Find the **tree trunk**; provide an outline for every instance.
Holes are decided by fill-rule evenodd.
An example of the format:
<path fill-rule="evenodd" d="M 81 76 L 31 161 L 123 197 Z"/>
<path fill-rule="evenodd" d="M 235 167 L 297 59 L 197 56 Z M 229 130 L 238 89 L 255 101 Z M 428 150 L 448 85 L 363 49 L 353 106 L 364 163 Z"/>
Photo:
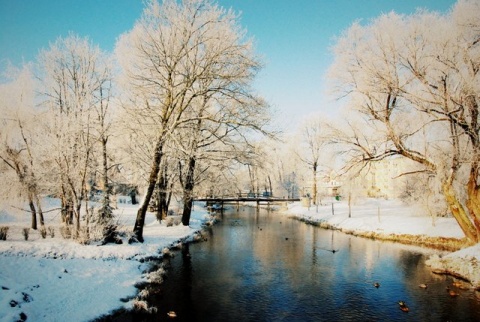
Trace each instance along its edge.
<path fill-rule="evenodd" d="M 269 174 L 267 177 L 268 178 L 270 194 L 269 193 L 270 197 L 273 197 L 273 192 L 271 179 Z"/>
<path fill-rule="evenodd" d="M 161 221 L 162 220 L 166 218 L 168 212 L 167 195 L 168 182 L 167 177 L 167 170 L 164 166 L 164 168 L 160 173 L 158 178 L 157 187 L 157 220 Z"/>
<path fill-rule="evenodd" d="M 156 147 L 155 153 L 152 164 L 148 182 L 147 190 L 144 197 L 143 201 L 139 209 L 138 209 L 135 223 L 133 231 L 135 235 L 136 240 L 143 243 L 144 240 L 143 235 L 143 227 L 145 223 L 145 219 L 148 206 L 152 197 L 157 180 L 158 175 L 163 154 L 163 143 L 162 138 L 159 138 Z"/>
<path fill-rule="evenodd" d="M 195 182 L 194 174 L 196 161 L 195 157 L 190 157 L 188 166 L 188 170 L 184 190 L 184 205 L 182 217 L 182 223 L 184 226 L 188 226 L 190 221 L 191 213 L 193 206 L 193 190 Z"/>
<path fill-rule="evenodd" d="M 43 211 L 41 205 L 40 200 L 36 191 L 34 194 L 34 199 L 37 206 L 36 208 L 37 208 L 39 216 L 39 219 L 41 227 L 42 229 L 44 226 L 44 220 Z"/>
<path fill-rule="evenodd" d="M 113 216 L 112 210 L 110 204 L 110 189 L 108 185 L 108 168 L 107 147 L 107 143 L 108 139 L 102 136 L 102 153 L 103 165 L 102 174 L 103 194 L 102 208 L 99 213 L 99 223 L 104 225 L 108 224 L 111 220 Z"/>
<path fill-rule="evenodd" d="M 30 193 L 29 193 L 28 197 L 29 201 L 29 206 L 31 213 L 31 228 L 35 230 L 37 230 L 37 222 L 36 209 Z"/>
<path fill-rule="evenodd" d="M 312 193 L 313 203 L 315 206 L 317 203 L 317 162 L 314 162 L 313 165 L 313 189 Z"/>
<path fill-rule="evenodd" d="M 477 181 L 478 176 L 479 172 L 479 166 L 477 162 L 471 164 L 471 169 L 469 178 L 467 191 L 468 195 L 467 203 L 467 207 L 471 216 L 473 220 L 473 223 L 476 229 L 477 233 L 477 242 L 480 237 L 480 190 Z"/>
<path fill-rule="evenodd" d="M 475 227 L 472 223 L 462 204 L 461 204 L 456 195 L 452 184 L 449 180 L 445 180 L 442 184 L 443 191 L 446 201 L 449 206 L 451 212 L 454 217 L 467 238 L 473 243 L 477 243 L 479 240 L 479 236 L 478 232 Z"/>

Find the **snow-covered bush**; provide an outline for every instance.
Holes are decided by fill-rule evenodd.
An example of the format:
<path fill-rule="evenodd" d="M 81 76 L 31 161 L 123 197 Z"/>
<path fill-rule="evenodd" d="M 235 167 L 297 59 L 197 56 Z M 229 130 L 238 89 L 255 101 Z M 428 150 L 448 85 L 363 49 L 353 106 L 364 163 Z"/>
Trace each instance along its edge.
<path fill-rule="evenodd" d="M 151 308 L 148 303 L 147 301 L 135 299 L 133 302 L 133 309 L 136 311 L 144 311 L 148 313 L 155 313 L 157 312 L 157 308 L 152 306 Z"/>
<path fill-rule="evenodd" d="M 159 284 L 163 283 L 163 277 L 166 273 L 164 269 L 161 267 L 153 272 L 147 273 L 146 278 L 147 279 L 149 283 L 155 284 Z"/>
<path fill-rule="evenodd" d="M 162 254 L 164 258 L 174 257 L 174 255 L 170 250 L 169 248 L 165 247 L 164 249 L 163 247 Z"/>
<path fill-rule="evenodd" d="M 71 231 L 69 226 L 67 225 L 63 226 L 61 226 L 60 229 L 60 233 L 64 239 L 67 239 L 71 238 Z"/>
<path fill-rule="evenodd" d="M 116 224 L 108 224 L 102 227 L 102 245 L 104 245 L 108 243 L 123 244 L 122 240 L 119 236 L 118 227 Z"/>
<path fill-rule="evenodd" d="M 54 238 L 55 234 L 55 230 L 54 227 L 49 226 L 47 229 L 48 230 L 48 234 L 49 234 L 51 238 Z"/>
<path fill-rule="evenodd" d="M 89 228 L 87 227 L 81 227 L 81 228 L 78 235 L 77 240 L 81 245 L 86 245 L 90 244 L 91 238 L 90 240 L 89 232 Z"/>
<path fill-rule="evenodd" d="M 40 233 L 42 238 L 45 239 L 47 235 L 47 231 L 45 227 L 43 225 L 40 229 Z"/>
<path fill-rule="evenodd" d="M 181 221 L 181 216 L 167 216 L 165 220 L 167 228 L 168 227 L 176 226 L 180 225 Z"/>

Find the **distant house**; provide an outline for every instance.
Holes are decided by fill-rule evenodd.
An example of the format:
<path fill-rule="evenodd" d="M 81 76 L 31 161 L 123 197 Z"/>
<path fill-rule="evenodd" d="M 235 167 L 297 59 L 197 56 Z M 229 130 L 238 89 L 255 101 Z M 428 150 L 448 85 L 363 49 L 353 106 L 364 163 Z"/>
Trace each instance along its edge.
<path fill-rule="evenodd" d="M 117 204 L 132 204 L 132 197 L 128 195 L 115 195 Z"/>
<path fill-rule="evenodd" d="M 138 190 L 137 186 L 130 184 L 120 183 L 116 183 L 113 187 L 113 192 L 117 199 L 117 203 L 132 204 L 138 204 L 137 200 Z"/>
<path fill-rule="evenodd" d="M 385 159 L 371 164 L 369 171 L 364 177 L 364 181 L 367 190 L 367 194 L 371 197 L 382 197 L 390 199 L 399 197 L 403 190 L 401 189 L 405 186 L 407 177 L 402 175 L 410 169 L 412 169 L 412 161 L 400 157 L 395 158 Z"/>

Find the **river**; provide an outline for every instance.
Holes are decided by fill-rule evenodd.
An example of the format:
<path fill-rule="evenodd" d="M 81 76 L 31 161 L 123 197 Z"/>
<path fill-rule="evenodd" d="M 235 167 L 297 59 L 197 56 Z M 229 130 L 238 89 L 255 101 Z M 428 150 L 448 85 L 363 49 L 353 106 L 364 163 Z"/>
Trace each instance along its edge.
<path fill-rule="evenodd" d="M 135 314 L 122 315 L 113 321 L 162 321 L 170 320 L 166 312 L 175 311 L 177 321 L 480 321 L 480 293 L 471 289 L 463 290 L 452 285 L 454 278 L 433 274 L 424 264 L 431 252 L 424 249 L 387 242 L 374 241 L 312 226 L 273 212 L 246 207 L 237 211 L 225 211 L 219 223 L 204 232 L 205 242 L 187 245 L 172 258 L 165 261 L 168 274 L 158 293 L 147 300 L 159 309 L 153 315 Z M 399 301 L 404 301 L 409 309 L 408 313 L 400 310 Z M 460 295 L 452 298 L 447 291 L 447 286 Z M 419 284 L 426 284 L 428 288 L 420 288 Z"/>

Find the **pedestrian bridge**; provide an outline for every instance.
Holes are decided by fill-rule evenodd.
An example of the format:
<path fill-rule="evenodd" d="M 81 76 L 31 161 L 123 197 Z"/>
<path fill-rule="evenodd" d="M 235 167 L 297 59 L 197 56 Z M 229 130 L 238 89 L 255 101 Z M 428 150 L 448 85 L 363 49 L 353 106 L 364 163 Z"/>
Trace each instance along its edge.
<path fill-rule="evenodd" d="M 223 209 L 225 204 L 236 204 L 238 208 L 241 203 L 256 203 L 257 207 L 263 204 L 270 205 L 270 204 L 291 202 L 300 201 L 300 198 L 286 198 L 269 196 L 249 195 L 239 195 L 237 196 L 209 197 L 201 198 L 194 198 L 194 201 L 199 201 L 206 202 L 208 207 L 209 206 L 217 205 Z"/>

